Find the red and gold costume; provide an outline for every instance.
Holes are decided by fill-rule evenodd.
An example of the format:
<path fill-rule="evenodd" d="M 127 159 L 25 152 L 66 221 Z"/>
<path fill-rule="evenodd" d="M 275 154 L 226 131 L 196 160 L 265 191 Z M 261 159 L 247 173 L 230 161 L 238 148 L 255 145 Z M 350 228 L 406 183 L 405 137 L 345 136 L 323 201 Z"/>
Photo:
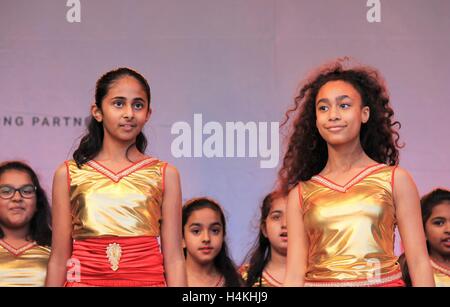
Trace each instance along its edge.
<path fill-rule="evenodd" d="M 66 286 L 165 286 L 163 260 L 158 240 L 160 233 L 160 225 L 164 186 L 164 174 L 167 163 L 151 158 L 146 158 L 117 173 L 112 172 L 98 162 L 91 160 L 79 168 L 74 161 L 66 161 L 67 166 L 73 230 L 72 236 L 74 240 L 72 256 Z"/>
<path fill-rule="evenodd" d="M 430 260 L 433 270 L 434 279 L 436 287 L 450 287 L 450 267 L 445 266 L 441 264 L 437 264 L 436 262 L 431 259 Z"/>
<path fill-rule="evenodd" d="M 45 281 L 47 270 L 47 266 L 50 254 L 50 248 L 38 245 L 36 242 L 31 242 L 22 247 L 17 249 L 0 239 L 0 287 L 6 287 L 10 286 L 19 287 L 25 286 L 32 287 L 41 287 L 45 285 Z"/>
<path fill-rule="evenodd" d="M 366 168 L 344 186 L 339 185 L 320 175 L 314 176 L 309 180 L 298 185 L 301 205 L 303 210 L 304 223 L 309 245 L 307 271 L 305 278 L 305 286 L 404 286 L 400 269 L 397 258 L 394 254 L 394 233 L 396 222 L 395 207 L 393 197 L 393 188 L 395 167 L 382 164 L 378 164 Z"/>
<path fill-rule="evenodd" d="M 283 283 L 279 281 L 274 278 L 270 273 L 265 270 L 264 269 L 260 277 L 256 280 L 252 286 L 253 287 L 281 287 Z M 248 274 L 249 264 L 245 264 L 244 266 L 243 264 L 239 270 L 240 275 L 241 274 L 242 279 L 246 282 L 248 277 Z"/>

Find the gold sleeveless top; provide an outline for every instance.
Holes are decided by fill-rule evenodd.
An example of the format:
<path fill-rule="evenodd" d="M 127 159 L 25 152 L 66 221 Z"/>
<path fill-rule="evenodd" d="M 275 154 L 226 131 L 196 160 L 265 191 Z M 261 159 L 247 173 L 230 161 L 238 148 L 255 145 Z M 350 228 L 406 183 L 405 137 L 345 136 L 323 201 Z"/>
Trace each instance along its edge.
<path fill-rule="evenodd" d="M 47 266 L 50 254 L 50 248 L 38 245 L 34 241 L 18 249 L 16 249 L 4 241 L 0 239 L 0 287 L 7 287 L 11 286 L 18 287 L 43 287 L 45 284 L 47 270 Z"/>
<path fill-rule="evenodd" d="M 160 230 L 161 208 L 163 199 L 164 181 L 164 174 L 167 163 L 153 158 L 147 158 L 117 173 L 112 172 L 98 162 L 91 160 L 85 164 L 79 169 L 74 160 L 66 161 L 68 176 L 73 229 L 72 238 L 77 239 L 102 236 L 119 236 L 123 237 L 136 236 L 159 236 Z"/>
<path fill-rule="evenodd" d="M 450 287 L 450 268 L 439 265 L 432 260 L 430 258 L 430 260 L 433 270 L 434 279 L 436 287 Z"/>
<path fill-rule="evenodd" d="M 278 281 L 265 270 L 263 270 L 263 272 L 261 276 L 256 280 L 252 286 L 253 287 L 280 287 L 282 286 L 282 282 Z M 239 270 L 239 272 L 241 276 L 245 283 L 247 281 L 248 275 L 249 264 L 243 264 Z"/>
<path fill-rule="evenodd" d="M 335 282 L 348 281 L 350 287 L 354 281 L 360 282 L 356 286 L 386 283 L 401 278 L 401 274 L 397 258 L 394 254 L 394 230 L 396 225 L 395 208 L 393 198 L 393 174 L 396 167 L 378 164 L 366 168 L 344 186 L 339 185 L 319 175 L 313 176 L 309 181 L 299 183 L 300 201 L 303 209 L 304 223 L 309 245 L 307 271 L 305 281 L 314 283 L 323 282 L 322 286 L 331 285 Z"/>

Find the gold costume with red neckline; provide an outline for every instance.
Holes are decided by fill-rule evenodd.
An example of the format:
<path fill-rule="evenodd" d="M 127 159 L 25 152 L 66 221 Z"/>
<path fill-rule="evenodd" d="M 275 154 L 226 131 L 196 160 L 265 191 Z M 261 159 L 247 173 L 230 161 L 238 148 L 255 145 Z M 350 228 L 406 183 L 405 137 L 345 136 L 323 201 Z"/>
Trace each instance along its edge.
<path fill-rule="evenodd" d="M 252 286 L 253 287 L 281 287 L 283 283 L 279 281 L 274 278 L 270 273 L 265 270 L 264 269 L 260 277 L 256 280 Z M 244 264 L 239 268 L 239 272 L 241 276 L 245 283 L 246 282 L 248 277 L 249 264 Z"/>
<path fill-rule="evenodd" d="M 396 223 L 395 209 L 393 197 L 393 178 L 395 167 L 382 164 L 378 164 L 367 167 L 344 186 L 335 183 L 320 175 L 313 176 L 310 180 L 298 184 L 306 234 L 309 242 L 308 261 L 305 282 L 305 286 L 372 286 L 391 285 L 402 286 L 401 273 L 394 251 L 394 234 Z"/>
<path fill-rule="evenodd" d="M 50 254 L 50 248 L 38 245 L 34 242 L 31 242 L 17 249 L 0 239 L 0 287 L 7 287 L 11 286 L 16 287 L 41 287 L 45 285 L 47 266 Z"/>
<path fill-rule="evenodd" d="M 160 228 L 162 205 L 164 189 L 164 174 L 167 163 L 153 158 L 146 158 L 132 165 L 117 173 L 111 171 L 97 161 L 91 160 L 78 168 L 74 160 L 66 161 L 72 217 L 73 230 L 72 235 L 74 241 L 72 259 L 80 262 L 81 277 L 73 272 L 78 269 L 76 265 L 68 271 L 72 277 L 68 279 L 66 286 L 88 285 L 99 286 L 165 286 L 163 259 L 157 238 L 160 234 Z"/>
<path fill-rule="evenodd" d="M 450 267 L 445 266 L 437 263 L 431 259 L 430 260 L 432 266 L 434 279 L 436 287 L 450 287 Z"/>

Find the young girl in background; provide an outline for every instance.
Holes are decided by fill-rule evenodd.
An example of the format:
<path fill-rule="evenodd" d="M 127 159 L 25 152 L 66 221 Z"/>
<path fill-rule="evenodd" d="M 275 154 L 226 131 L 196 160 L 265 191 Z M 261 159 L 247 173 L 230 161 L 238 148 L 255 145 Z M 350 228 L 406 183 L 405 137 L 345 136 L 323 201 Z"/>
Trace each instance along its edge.
<path fill-rule="evenodd" d="M 0 287 L 9 286 L 44 286 L 47 270 L 47 265 L 50 254 L 51 239 L 50 218 L 50 207 L 45 192 L 42 188 L 35 172 L 27 165 L 18 161 L 11 161 L 0 164 Z"/>
<path fill-rule="evenodd" d="M 450 287 L 450 190 L 438 188 L 421 198 L 421 202 L 423 225 L 427 240 L 427 246 L 431 265 L 432 265 L 435 284 L 439 287 Z M 403 275 L 406 283 L 409 287 L 411 284 L 411 280 L 408 267 L 405 260 L 405 255 L 402 254 L 399 261 L 402 265 Z"/>
<path fill-rule="evenodd" d="M 258 237 L 253 248 L 246 258 L 249 261 L 241 267 L 240 272 L 245 282 L 245 286 L 252 287 L 279 287 L 283 284 L 286 266 L 287 246 L 288 239 L 286 221 L 286 210 L 287 198 L 280 195 L 276 192 L 272 192 L 264 198 L 260 211 L 261 212 Z"/>
<path fill-rule="evenodd" d="M 212 199 L 204 197 L 189 200 L 183 207 L 182 215 L 183 235 L 183 246 L 185 250 L 188 287 L 238 287 L 243 284 L 238 273 L 235 265 L 229 256 L 228 247 L 225 240 L 226 234 L 226 223 L 224 213 L 220 205 Z"/>
<path fill-rule="evenodd" d="M 279 175 L 282 192 L 289 192 L 288 198 L 287 221 L 289 237 L 285 285 L 292 286 L 403 286 L 401 271 L 394 252 L 394 228 L 398 225 L 408 262 L 414 264 L 411 274 L 414 286 L 434 286 L 431 268 L 429 263 L 421 220 L 418 192 L 413 180 L 406 170 L 398 166 L 398 132 L 394 129 L 397 122 L 392 122 L 393 111 L 390 105 L 386 88 L 377 70 L 369 67 L 346 67 L 346 61 L 339 60 L 321 69 L 303 85 L 292 109 L 287 114 L 288 120 L 290 112 L 296 112 L 288 147 Z"/>
<path fill-rule="evenodd" d="M 87 133 L 82 139 L 78 148 L 73 155 L 73 160 L 67 161 L 56 170 L 53 186 L 53 248 L 48 267 L 47 286 L 54 286 L 182 286 L 187 283 L 181 244 L 181 193 L 179 176 L 175 167 L 145 154 L 147 142 L 142 131 L 151 114 L 149 85 L 142 75 L 128 68 L 120 68 L 106 73 L 97 81 L 94 105 L 90 108 L 92 116 Z M 65 266 L 70 257 L 69 270 Z M 157 238 L 161 238 L 161 249 Z"/>

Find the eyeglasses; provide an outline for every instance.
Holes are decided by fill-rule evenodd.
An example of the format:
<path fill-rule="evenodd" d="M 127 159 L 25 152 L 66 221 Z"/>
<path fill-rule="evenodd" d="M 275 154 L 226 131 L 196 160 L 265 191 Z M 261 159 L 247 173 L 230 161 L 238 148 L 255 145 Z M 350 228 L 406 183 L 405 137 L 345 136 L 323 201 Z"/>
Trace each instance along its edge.
<path fill-rule="evenodd" d="M 37 187 L 31 184 L 28 184 L 16 189 L 16 188 L 13 187 L 8 185 L 0 185 L 0 198 L 5 199 L 9 199 L 13 197 L 15 194 L 17 190 L 23 198 L 31 198 L 35 196 Z"/>

